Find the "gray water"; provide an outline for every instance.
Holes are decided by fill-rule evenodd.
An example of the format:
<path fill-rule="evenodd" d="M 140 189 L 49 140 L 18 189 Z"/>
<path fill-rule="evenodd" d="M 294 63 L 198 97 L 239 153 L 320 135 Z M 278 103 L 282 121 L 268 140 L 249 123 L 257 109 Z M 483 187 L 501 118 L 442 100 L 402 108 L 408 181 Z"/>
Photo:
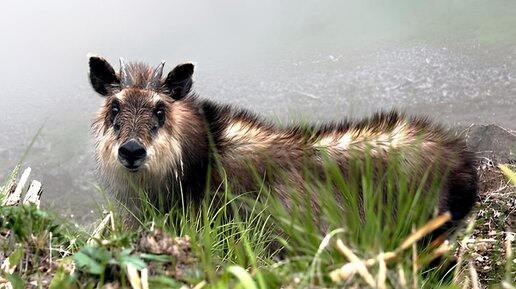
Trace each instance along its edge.
<path fill-rule="evenodd" d="M 22 165 L 33 167 L 33 177 L 44 183 L 43 205 L 81 222 L 98 216 L 97 206 L 102 203 L 102 196 L 97 192 L 92 151 L 93 141 L 89 131 L 90 122 L 103 99 L 89 88 L 87 73 L 87 52 L 102 55 L 116 66 L 120 55 L 128 60 L 140 60 L 155 64 L 166 59 L 168 69 L 181 62 L 192 61 L 196 62 L 195 89 L 201 96 L 247 108 L 279 121 L 310 120 L 316 122 L 364 116 L 381 109 L 398 108 L 414 114 L 424 114 L 448 126 L 495 123 L 515 130 L 516 88 L 516 1 L 441 0 L 435 1 L 331 1 L 309 0 L 282 1 L 272 0 L 248 1 L 83 1 L 31 1 L 4 1 L 0 3 L 0 165 L 0 180 L 5 180 L 35 137 L 35 142 Z M 41 126 L 41 133 L 35 136 Z"/>

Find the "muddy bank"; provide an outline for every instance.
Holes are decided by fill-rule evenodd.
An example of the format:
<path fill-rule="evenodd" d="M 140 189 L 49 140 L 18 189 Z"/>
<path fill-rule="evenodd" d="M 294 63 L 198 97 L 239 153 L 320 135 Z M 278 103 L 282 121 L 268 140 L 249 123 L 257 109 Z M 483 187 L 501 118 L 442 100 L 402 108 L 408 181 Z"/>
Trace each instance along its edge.
<path fill-rule="evenodd" d="M 476 125 L 464 130 L 468 146 L 477 153 L 479 160 L 479 165 L 478 169 L 480 182 L 478 199 L 470 219 L 477 222 L 472 234 L 458 237 L 460 242 L 458 254 L 470 259 L 479 277 L 479 288 L 487 288 L 495 284 L 499 284 L 504 277 L 507 244 L 511 243 L 513 248 L 515 247 L 516 215 L 516 186 L 512 184 L 499 168 L 498 164 L 507 164 L 510 169 L 516 171 L 516 132 L 496 125 Z M 512 271 L 512 279 L 516 278 L 516 272 Z M 516 260 L 507 260 L 511 262 Z"/>
<path fill-rule="evenodd" d="M 516 164 L 516 131 L 491 124 L 492 125 L 474 125 L 465 130 L 466 139 L 469 147 L 472 151 L 476 152 L 479 158 L 487 158 L 493 160 L 494 162 L 501 163 Z"/>

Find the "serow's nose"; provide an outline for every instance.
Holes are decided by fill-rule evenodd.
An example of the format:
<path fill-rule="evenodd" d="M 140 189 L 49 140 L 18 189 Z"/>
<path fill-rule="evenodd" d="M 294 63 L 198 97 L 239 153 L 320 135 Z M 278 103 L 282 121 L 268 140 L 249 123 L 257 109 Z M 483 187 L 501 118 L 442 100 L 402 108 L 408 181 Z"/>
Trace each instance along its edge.
<path fill-rule="evenodd" d="M 146 151 L 144 146 L 139 142 L 135 139 L 130 139 L 119 148 L 118 153 L 118 157 L 120 162 L 127 168 L 131 171 L 135 171 L 141 166 L 144 161 L 146 157 Z"/>

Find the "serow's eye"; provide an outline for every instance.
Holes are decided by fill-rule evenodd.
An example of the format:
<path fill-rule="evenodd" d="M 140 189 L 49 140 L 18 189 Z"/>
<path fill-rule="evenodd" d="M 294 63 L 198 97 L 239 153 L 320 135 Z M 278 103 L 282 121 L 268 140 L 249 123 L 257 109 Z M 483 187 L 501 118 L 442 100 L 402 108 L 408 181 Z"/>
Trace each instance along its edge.
<path fill-rule="evenodd" d="M 119 112 L 119 108 L 117 106 L 113 106 L 111 110 L 111 114 L 113 118 L 116 117 L 116 116 Z"/>
<path fill-rule="evenodd" d="M 120 127 L 119 123 L 115 121 L 115 117 L 119 114 L 119 110 L 120 110 L 117 103 L 113 103 L 112 107 L 111 108 L 111 112 L 110 119 L 112 123 L 115 130 L 116 131 L 117 131 L 121 128 Z"/>
<path fill-rule="evenodd" d="M 155 113 L 156 116 L 160 125 L 162 125 L 164 123 L 165 119 L 165 111 L 162 109 L 157 109 Z"/>
<path fill-rule="evenodd" d="M 157 120 L 158 121 L 154 123 L 152 127 L 152 131 L 155 132 L 164 124 L 165 120 L 165 112 L 163 108 L 157 108 L 154 113 Z"/>

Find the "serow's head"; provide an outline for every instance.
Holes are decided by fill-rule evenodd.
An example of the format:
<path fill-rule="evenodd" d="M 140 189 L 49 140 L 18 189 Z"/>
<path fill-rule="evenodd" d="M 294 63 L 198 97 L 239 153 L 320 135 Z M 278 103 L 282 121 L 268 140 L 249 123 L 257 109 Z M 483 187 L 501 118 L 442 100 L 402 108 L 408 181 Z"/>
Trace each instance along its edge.
<path fill-rule="evenodd" d="M 194 68 L 193 64 L 187 63 L 176 66 L 166 77 L 162 77 L 164 62 L 154 68 L 141 63 L 127 63 L 121 58 L 119 72 L 115 72 L 114 68 L 104 59 L 93 55 L 89 60 L 89 76 L 92 86 L 96 92 L 105 97 L 105 101 L 93 125 L 95 131 L 97 135 L 97 155 L 101 162 L 113 164 L 117 162 L 131 172 L 136 172 L 145 167 L 159 167 L 164 165 L 163 159 L 174 161 L 180 160 L 181 149 L 178 145 L 173 136 L 177 132 L 178 116 L 182 110 L 180 103 L 190 93 Z"/>

